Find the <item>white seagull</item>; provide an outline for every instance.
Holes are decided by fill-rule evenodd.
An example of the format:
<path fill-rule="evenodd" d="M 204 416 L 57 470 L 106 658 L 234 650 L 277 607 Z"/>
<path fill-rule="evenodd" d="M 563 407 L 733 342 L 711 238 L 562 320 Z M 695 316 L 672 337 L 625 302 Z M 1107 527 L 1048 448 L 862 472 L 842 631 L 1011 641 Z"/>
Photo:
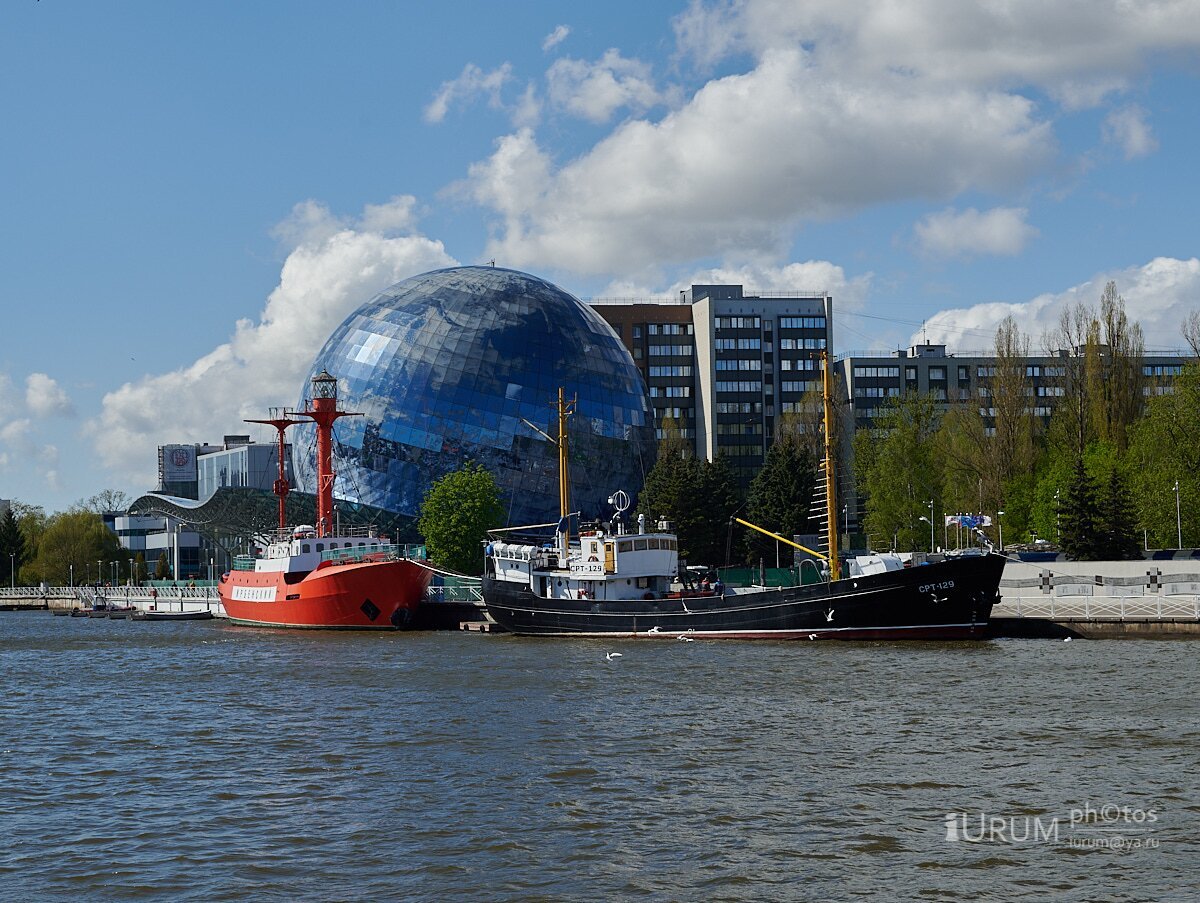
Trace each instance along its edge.
<path fill-rule="evenodd" d="M 661 627 L 656 625 L 647 631 L 648 634 L 657 634 L 661 632 Z"/>
<path fill-rule="evenodd" d="M 833 619 L 835 609 L 830 608 L 825 614 L 827 622 L 831 622 Z"/>
<path fill-rule="evenodd" d="M 678 641 L 689 642 L 694 642 L 693 638 L 684 634 L 682 634 L 677 637 Z"/>
<path fill-rule="evenodd" d="M 607 652 L 606 655 L 606 660 L 611 661 L 615 659 L 623 656 L 623 654 L 618 652 Z"/>
<path fill-rule="evenodd" d="M 1070 642 L 1072 638 L 1070 637 L 1068 637 L 1064 639 L 1063 642 Z"/>
<path fill-rule="evenodd" d="M 813 633 L 808 635 L 808 639 L 811 640 L 816 640 L 817 638 L 817 634 Z"/>

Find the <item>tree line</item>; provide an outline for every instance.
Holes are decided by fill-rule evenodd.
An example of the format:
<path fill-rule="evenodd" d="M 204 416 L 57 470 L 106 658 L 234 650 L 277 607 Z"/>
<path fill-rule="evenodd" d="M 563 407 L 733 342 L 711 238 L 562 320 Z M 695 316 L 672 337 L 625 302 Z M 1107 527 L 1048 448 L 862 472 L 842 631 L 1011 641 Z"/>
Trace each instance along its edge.
<path fill-rule="evenodd" d="M 1170 381 L 1143 373 L 1147 359 L 1140 326 L 1127 318 L 1124 301 L 1110 281 L 1094 309 L 1082 301 L 1065 308 L 1055 329 L 1042 338 L 1045 356 L 1038 364 L 1054 368 L 1041 384 L 1053 387 L 1053 412 L 1048 418 L 1035 409 L 1048 402 L 1035 395 L 1029 360 L 1031 342 L 1011 316 L 999 325 L 994 340 L 994 369 L 981 394 L 947 409 L 932 397 L 912 394 L 892 400 L 870 430 L 860 430 L 852 442 L 857 489 L 866 496 L 864 530 L 874 546 L 894 544 L 904 551 L 930 548 L 929 518 L 935 526 L 935 544 L 946 514 L 974 513 L 992 516 L 991 539 L 996 540 L 1002 523 L 1006 544 L 1041 540 L 1058 545 L 1070 558 L 1089 560 L 1135 558 L 1144 544 L 1165 549 L 1197 541 L 1200 497 L 1200 365 L 1192 360 Z M 1194 354 L 1200 358 L 1200 314 L 1191 313 L 1181 329 Z"/>

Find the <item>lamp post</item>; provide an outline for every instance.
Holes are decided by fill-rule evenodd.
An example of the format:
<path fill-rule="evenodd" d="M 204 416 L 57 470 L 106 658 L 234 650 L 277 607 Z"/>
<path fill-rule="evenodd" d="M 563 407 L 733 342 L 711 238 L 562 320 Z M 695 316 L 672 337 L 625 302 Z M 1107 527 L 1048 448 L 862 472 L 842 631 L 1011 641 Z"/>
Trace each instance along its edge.
<path fill-rule="evenodd" d="M 133 570 L 134 561 L 133 557 L 129 557 L 129 584 L 131 587 L 134 583 L 134 568 Z"/>
<path fill-rule="evenodd" d="M 1179 482 L 1177 479 L 1174 484 L 1174 490 L 1176 497 L 1177 527 L 1177 549 L 1182 549 L 1181 517 L 1180 510 L 1180 491 Z"/>
<path fill-rule="evenodd" d="M 73 588 L 74 585 L 73 580 L 73 561 L 69 565 L 69 587 Z"/>
<path fill-rule="evenodd" d="M 10 588 L 15 590 L 15 551 L 10 554 Z"/>
<path fill-rule="evenodd" d="M 930 525 L 930 553 L 932 554 L 934 550 L 934 526 L 931 519 L 923 515 L 919 517 L 919 521 L 924 521 Z"/>
<path fill-rule="evenodd" d="M 209 582 L 211 583 L 213 580 L 213 574 L 214 560 L 210 555 L 209 566 Z"/>
<path fill-rule="evenodd" d="M 1060 491 L 1056 490 L 1054 498 L 1055 498 L 1056 530 L 1056 542 L 1061 542 L 1060 513 Z"/>
<path fill-rule="evenodd" d="M 1004 514 L 1004 510 L 997 510 L 998 517 L 999 539 L 1000 552 L 1003 553 L 1004 548 L 1003 537 L 1003 524 L 1002 519 Z"/>

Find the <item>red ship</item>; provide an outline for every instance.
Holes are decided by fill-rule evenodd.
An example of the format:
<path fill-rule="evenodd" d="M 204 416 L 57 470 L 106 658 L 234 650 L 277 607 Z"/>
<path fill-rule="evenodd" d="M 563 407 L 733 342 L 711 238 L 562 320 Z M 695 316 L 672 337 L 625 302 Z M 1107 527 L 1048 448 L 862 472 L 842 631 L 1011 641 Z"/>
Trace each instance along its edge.
<path fill-rule="evenodd" d="M 228 616 L 236 624 L 276 627 L 362 629 L 394 629 L 410 623 L 430 581 L 431 571 L 420 562 L 420 547 L 396 546 L 370 528 L 334 530 L 333 513 L 332 424 L 338 417 L 355 415 L 337 409 L 337 380 L 324 370 L 312 379 L 312 402 L 305 411 L 272 413 L 271 419 L 247 421 L 275 426 L 279 436 L 279 476 L 273 489 L 279 500 L 279 531 L 258 558 L 238 557 L 233 569 L 219 578 L 219 596 Z M 284 431 L 303 417 L 315 421 L 317 434 L 317 524 L 286 528 L 285 502 L 290 489 L 284 470 Z"/>

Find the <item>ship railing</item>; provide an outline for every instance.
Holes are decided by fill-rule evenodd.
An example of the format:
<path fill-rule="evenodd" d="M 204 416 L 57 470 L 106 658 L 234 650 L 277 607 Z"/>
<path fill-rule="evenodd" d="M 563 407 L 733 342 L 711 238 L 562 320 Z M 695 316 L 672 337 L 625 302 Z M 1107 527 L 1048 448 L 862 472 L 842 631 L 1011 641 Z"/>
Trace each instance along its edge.
<path fill-rule="evenodd" d="M 425 545 L 415 544 L 380 544 L 369 546 L 357 546 L 327 550 L 321 553 L 321 560 L 339 563 L 349 563 L 383 561 L 399 559 L 416 560 L 426 560 L 428 556 Z"/>
<path fill-rule="evenodd" d="M 255 557 L 246 555 L 238 555 L 233 558 L 231 569 L 235 571 L 253 571 L 255 568 Z"/>

